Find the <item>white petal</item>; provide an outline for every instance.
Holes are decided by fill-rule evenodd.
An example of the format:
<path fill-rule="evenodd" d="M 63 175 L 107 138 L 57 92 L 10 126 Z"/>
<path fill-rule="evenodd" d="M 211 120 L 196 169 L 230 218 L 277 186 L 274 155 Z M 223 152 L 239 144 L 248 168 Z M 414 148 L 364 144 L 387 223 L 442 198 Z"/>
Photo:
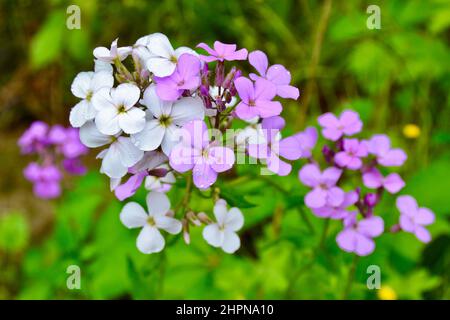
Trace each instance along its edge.
<path fill-rule="evenodd" d="M 111 142 L 112 141 L 112 137 L 111 136 L 100 133 L 95 124 L 92 120 L 83 125 L 80 129 L 79 133 L 81 142 L 86 146 L 90 148 L 94 148 L 102 146 L 107 144 Z"/>
<path fill-rule="evenodd" d="M 216 218 L 216 221 L 221 225 L 223 225 L 224 224 L 227 213 L 227 207 L 226 202 L 222 201 L 217 201 L 214 206 L 213 211 Z"/>
<path fill-rule="evenodd" d="M 226 230 L 224 233 L 224 237 L 223 241 L 222 248 L 226 253 L 233 253 L 239 249 L 240 245 L 240 239 L 236 233 L 231 231 Z"/>
<path fill-rule="evenodd" d="M 121 178 L 110 178 L 110 191 L 114 191 L 120 184 L 121 182 Z"/>
<path fill-rule="evenodd" d="M 91 71 L 89 72 L 79 72 L 73 81 L 71 86 L 71 90 L 74 95 L 75 96 L 79 98 L 85 99 L 90 89 L 91 80 L 94 74 L 95 73 Z"/>
<path fill-rule="evenodd" d="M 194 98 L 190 97 L 181 98 L 181 99 L 174 103 L 171 113 L 171 117 L 176 125 L 182 126 L 186 123 L 192 120 L 203 120 L 204 116 L 204 109 L 202 100 L 198 97 Z"/>
<path fill-rule="evenodd" d="M 169 39 L 164 34 L 160 33 L 155 33 L 150 35 L 149 35 L 147 39 L 148 41 L 148 47 L 152 55 L 169 59 L 173 56 L 174 56 L 174 51 L 172 46 L 170 43 Z"/>
<path fill-rule="evenodd" d="M 165 193 L 157 192 L 149 192 L 146 198 L 146 202 L 148 207 L 148 211 L 150 216 L 164 215 L 165 214 L 169 211 L 170 207 L 170 202 L 166 194 Z"/>
<path fill-rule="evenodd" d="M 69 120 L 71 125 L 76 128 L 80 127 L 85 124 L 86 121 L 88 120 L 86 116 L 90 113 L 88 111 L 89 105 L 90 105 L 88 101 L 84 100 L 82 100 L 73 107 L 70 112 Z"/>
<path fill-rule="evenodd" d="M 92 92 L 95 92 L 104 87 L 108 88 L 112 88 L 114 83 L 114 79 L 112 74 L 107 71 L 99 71 L 94 74 L 90 85 Z"/>
<path fill-rule="evenodd" d="M 142 159 L 144 152 L 136 147 L 132 142 L 129 137 L 119 137 L 115 143 L 113 144 L 117 146 L 120 160 L 123 165 L 127 167 L 130 167 L 136 164 L 138 161 Z"/>
<path fill-rule="evenodd" d="M 237 208 L 233 206 L 228 212 L 225 218 L 225 224 L 226 228 L 231 230 L 234 231 L 241 229 L 244 223 L 244 218 L 241 211 Z"/>
<path fill-rule="evenodd" d="M 119 152 L 117 147 L 117 143 L 115 141 L 107 150 L 104 156 L 101 167 L 101 172 L 105 174 L 111 178 L 120 178 L 124 176 L 127 172 L 128 168 L 121 161 Z"/>
<path fill-rule="evenodd" d="M 130 202 L 125 205 L 120 213 L 120 220 L 127 228 L 131 228 L 142 227 L 146 224 L 148 216 L 142 206 L 135 202 Z"/>
<path fill-rule="evenodd" d="M 178 58 L 183 54 L 187 53 L 188 54 L 195 55 L 193 56 L 198 56 L 198 53 L 196 52 L 192 49 L 188 47 L 183 47 L 185 46 L 181 47 L 180 47 L 175 50 L 175 57 Z"/>
<path fill-rule="evenodd" d="M 113 69 L 112 65 L 108 62 L 102 61 L 97 59 L 96 58 L 94 62 L 95 64 L 94 71 L 97 72 L 103 71 L 107 72 L 111 74 L 113 73 Z"/>
<path fill-rule="evenodd" d="M 125 133 L 130 134 L 135 134 L 143 130 L 146 124 L 145 118 L 146 114 L 143 110 L 138 108 L 134 107 L 127 111 L 119 114 L 118 117 L 119 126 Z"/>
<path fill-rule="evenodd" d="M 95 122 L 100 132 L 107 135 L 115 135 L 121 131 L 119 124 L 119 120 L 118 115 L 119 115 L 116 108 L 112 106 L 108 106 L 107 108 L 104 108 L 99 111 L 98 112 L 95 118 Z"/>
<path fill-rule="evenodd" d="M 159 216 L 155 216 L 154 218 L 157 228 L 162 229 L 169 233 L 173 234 L 177 234 L 181 232 L 182 226 L 181 222 L 179 220 L 169 217 L 161 215 Z"/>
<path fill-rule="evenodd" d="M 94 93 L 91 102 L 96 110 L 99 111 L 103 109 L 114 107 L 115 109 L 115 107 L 112 101 L 110 94 L 111 89 L 107 87 L 102 87 Z"/>
<path fill-rule="evenodd" d="M 202 234 L 207 243 L 214 247 L 218 247 L 222 246 L 224 237 L 224 232 L 220 230 L 218 224 L 214 223 L 216 224 L 211 224 L 204 227 Z"/>
<path fill-rule="evenodd" d="M 168 156 L 170 155 L 171 151 L 175 145 L 179 142 L 181 137 L 179 135 L 177 131 L 179 129 L 174 125 L 170 125 L 170 126 L 166 128 L 164 137 L 161 143 L 161 146 L 164 153 Z"/>
<path fill-rule="evenodd" d="M 136 85 L 128 83 L 124 83 L 111 90 L 111 97 L 115 105 L 118 106 L 124 105 L 125 109 L 127 110 L 134 106 L 138 101 L 140 97 L 140 89 Z"/>
<path fill-rule="evenodd" d="M 93 56 L 99 60 L 106 62 L 110 62 L 114 59 L 111 56 L 110 50 L 105 47 L 96 47 L 93 51 Z"/>
<path fill-rule="evenodd" d="M 147 254 L 159 252 L 164 248 L 165 241 L 158 229 L 149 225 L 145 225 L 139 234 L 136 243 L 138 249 L 143 253 Z"/>
<path fill-rule="evenodd" d="M 162 141 L 165 134 L 165 128 L 160 125 L 159 120 L 153 119 L 154 120 L 147 121 L 143 130 L 136 134 L 133 134 L 131 137 L 134 144 L 136 146 L 141 150 L 145 151 L 149 151 L 157 149 L 160 145 Z"/>
<path fill-rule="evenodd" d="M 162 77 L 170 76 L 175 70 L 176 68 L 176 63 L 173 62 L 167 58 L 163 57 L 158 57 L 154 56 L 149 58 L 146 62 L 146 66 L 148 70 L 154 74 L 155 76 Z"/>
<path fill-rule="evenodd" d="M 156 85 L 151 85 L 145 90 L 143 98 L 141 101 L 142 104 L 147 107 L 149 111 L 153 114 L 154 117 L 159 118 L 163 115 L 169 116 L 171 114 L 172 106 L 172 102 L 166 102 L 161 100 L 158 96 L 156 92 Z"/>

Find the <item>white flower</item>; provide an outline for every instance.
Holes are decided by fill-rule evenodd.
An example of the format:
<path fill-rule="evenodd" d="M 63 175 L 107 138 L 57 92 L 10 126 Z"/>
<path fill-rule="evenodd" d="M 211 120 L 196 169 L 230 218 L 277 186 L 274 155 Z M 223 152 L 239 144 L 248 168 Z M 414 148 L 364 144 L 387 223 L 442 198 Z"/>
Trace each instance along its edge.
<path fill-rule="evenodd" d="M 122 47 L 118 48 L 117 45 L 118 39 L 115 39 L 112 43 L 110 49 L 109 49 L 105 47 L 98 47 L 94 49 L 93 54 L 97 59 L 105 62 L 112 63 L 113 63 L 115 59 L 120 59 L 118 60 L 123 61 L 131 52 L 132 48 L 128 46 L 129 47 Z"/>
<path fill-rule="evenodd" d="M 71 86 L 72 93 L 77 97 L 83 99 L 73 107 L 70 113 L 70 122 L 73 127 L 81 127 L 86 121 L 94 119 L 96 112 L 91 100 L 94 94 L 103 88 L 109 89 L 113 87 L 114 81 L 112 74 L 104 71 L 98 72 L 80 72 L 75 78 Z"/>
<path fill-rule="evenodd" d="M 137 147 L 144 151 L 155 150 L 161 145 L 163 152 L 169 156 L 174 145 L 179 141 L 179 137 L 175 131 L 180 127 L 192 120 L 202 120 L 204 117 L 204 110 L 202 100 L 198 97 L 184 97 L 174 102 L 162 101 L 158 96 L 156 92 L 156 87 L 152 85 L 145 90 L 144 97 L 140 102 L 148 108 L 148 112 L 152 117 L 146 121 L 145 128 L 140 132 L 131 136 L 133 141 Z"/>
<path fill-rule="evenodd" d="M 113 68 L 111 64 L 107 62 L 96 59 L 94 59 L 94 65 L 95 63 L 94 70 L 96 72 L 105 71 L 111 74 L 113 73 Z"/>
<path fill-rule="evenodd" d="M 93 97 L 92 102 L 97 112 L 95 119 L 96 124 L 100 132 L 107 135 L 114 135 L 118 133 L 122 130 L 128 134 L 133 134 L 142 130 L 145 125 L 145 112 L 141 109 L 135 106 L 139 99 L 140 95 L 140 90 L 135 84 L 124 83 L 115 88 L 110 89 L 104 88 L 98 91 Z"/>
<path fill-rule="evenodd" d="M 178 49 L 174 50 L 167 36 L 161 33 L 154 33 L 138 40 L 141 43 L 145 43 L 150 52 L 150 55 L 146 63 L 148 70 L 158 77 L 163 77 L 170 76 L 175 70 L 178 58 L 183 54 L 188 53 L 197 56 L 199 55 L 193 50 L 187 47 L 179 47 Z"/>
<path fill-rule="evenodd" d="M 176 181 L 175 175 L 171 172 L 167 172 L 165 176 L 161 177 L 153 176 L 148 176 L 145 178 L 145 182 L 144 184 L 146 189 L 150 191 L 166 192 L 169 191 L 173 183 L 177 182 Z M 169 166 L 165 165 L 162 165 L 154 169 L 169 169 Z"/>
<path fill-rule="evenodd" d="M 118 137 L 101 134 L 92 120 L 80 128 L 80 139 L 83 144 L 90 148 L 94 148 L 106 145 L 111 143 L 108 149 L 104 149 L 97 157 L 103 159 L 100 172 L 104 173 L 111 178 L 121 178 L 128 172 L 128 168 L 133 166 L 140 160 L 142 159 L 144 152 L 135 147 L 130 138 L 120 136 Z"/>
<path fill-rule="evenodd" d="M 159 230 L 160 229 L 172 234 L 176 234 L 180 232 L 182 228 L 181 222 L 176 219 L 169 217 L 167 214 L 170 208 L 170 201 L 164 193 L 154 192 L 150 192 L 147 196 L 146 201 L 149 212 L 147 214 L 143 208 L 138 203 L 134 202 L 127 203 L 122 210 L 120 214 L 120 220 L 128 228 L 142 228 L 137 238 L 136 244 L 138 249 L 143 253 L 148 254 L 162 251 L 165 245 L 165 241 Z"/>
<path fill-rule="evenodd" d="M 234 253 L 240 246 L 240 240 L 236 232 L 243 226 L 244 220 L 242 213 L 238 208 L 233 207 L 228 212 L 226 202 L 223 200 L 218 200 L 214 207 L 214 213 L 217 223 L 210 224 L 203 229 L 203 237 L 209 244 L 215 247 L 220 247 L 227 253 Z"/>

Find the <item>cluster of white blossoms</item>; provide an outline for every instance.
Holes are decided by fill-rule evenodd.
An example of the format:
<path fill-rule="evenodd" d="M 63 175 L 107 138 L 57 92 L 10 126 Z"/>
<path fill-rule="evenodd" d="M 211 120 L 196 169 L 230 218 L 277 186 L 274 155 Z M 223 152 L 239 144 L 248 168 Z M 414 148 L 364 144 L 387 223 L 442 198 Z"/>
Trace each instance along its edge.
<path fill-rule="evenodd" d="M 179 141 L 176 130 L 192 120 L 203 120 L 206 112 L 212 117 L 216 115 L 215 110 L 205 108 L 203 101 L 195 92 L 200 85 L 200 81 L 194 84 L 178 98 L 174 100 L 162 100 L 157 92 L 156 78 L 169 77 L 177 71 L 177 62 L 184 53 L 196 58 L 203 65 L 195 51 L 186 47 L 174 49 L 166 36 L 160 33 L 155 33 L 141 38 L 132 46 L 118 47 L 118 40 L 113 41 L 110 48 L 98 47 L 93 52 L 95 59 L 95 71 L 80 72 L 73 81 L 71 88 L 72 93 L 81 100 L 70 111 L 70 122 L 73 127 L 80 128 L 80 141 L 89 148 L 102 148 L 97 157 L 102 159 L 100 172 L 110 177 L 110 187 L 121 201 L 132 195 L 144 181 L 145 188 L 150 191 L 147 197 L 148 213 L 137 203 L 131 202 L 125 205 L 120 215 L 121 223 L 130 228 L 143 227 L 137 239 L 137 248 L 144 253 L 160 252 L 163 248 L 165 242 L 160 230 L 173 234 L 181 233 L 183 224 L 186 233 L 188 220 L 197 224 L 206 223 L 204 237 L 208 243 L 230 253 L 238 249 L 240 243 L 235 231 L 242 226 L 243 216 L 237 208 L 233 208 L 228 215 L 224 214 L 223 201 L 217 204 L 214 210 L 218 222 L 214 222 L 205 215 L 201 220 L 190 212 L 187 216 L 191 218 L 176 219 L 170 208 L 170 202 L 166 193 L 176 181 L 176 175 L 168 164 L 168 158 L 173 148 Z M 216 99 L 220 96 L 218 87 L 210 86 L 211 93 Z M 133 65 L 135 71 L 129 71 L 127 62 Z M 228 226 L 234 218 L 242 221 Z M 233 96 L 233 101 L 227 102 L 227 107 L 237 102 Z M 130 176 L 127 182 L 121 183 L 127 175 Z"/>
<path fill-rule="evenodd" d="M 121 201 L 132 196 L 142 184 L 149 192 L 147 197 L 148 213 L 135 202 L 127 203 L 120 214 L 122 223 L 129 228 L 143 227 L 137 239 L 137 248 L 144 253 L 158 252 L 163 249 L 165 242 L 160 230 L 173 234 L 182 232 L 186 243 L 190 242 L 189 228 L 204 225 L 203 237 L 212 246 L 221 248 L 228 253 L 235 252 L 241 245 L 236 232 L 243 226 L 243 215 L 237 207 L 228 211 L 225 201 L 220 199 L 220 191 L 217 187 L 209 194 L 214 201 L 214 220 L 204 213 L 196 213 L 188 207 L 192 185 L 201 190 L 210 188 L 216 181 L 220 173 L 229 170 L 235 165 L 235 150 L 243 151 L 255 158 L 266 160 L 268 169 L 276 174 L 285 175 L 290 171 L 290 165 L 280 160 L 274 146 L 278 140 L 264 134 L 261 130 L 281 129 L 279 115 L 282 109 L 280 101 L 272 101 L 276 97 L 298 99 L 298 89 L 290 85 L 290 73 L 281 65 L 269 66 L 266 55 L 259 50 L 248 54 L 246 49 L 237 49 L 236 44 L 226 44 L 216 41 L 213 48 L 203 43 L 197 46 L 209 54 L 204 56 L 187 47 L 173 48 L 168 38 L 159 32 L 140 38 L 133 46 L 119 47 L 117 38 L 109 47 L 96 47 L 93 52 L 95 64 L 94 71 L 82 72 L 75 77 L 71 87 L 72 94 L 81 99 L 70 111 L 70 124 L 79 129 L 81 142 L 89 148 L 102 148 L 96 157 L 102 160 L 100 172 L 110 177 L 110 188 Z M 246 121 L 249 126 L 233 138 L 237 148 L 223 146 L 222 137 L 210 136 L 208 130 L 215 130 L 222 134 L 229 129 L 234 118 Z M 170 201 L 166 194 L 178 179 L 189 179 L 184 200 L 176 205 L 177 210 L 171 211 Z M 234 65 L 226 71 L 225 62 L 248 60 L 258 73 L 243 77 L 239 69 Z M 265 153 L 250 151 L 264 148 Z M 301 148 L 294 138 L 294 148 Z M 246 145 L 250 143 L 255 145 L 251 148 Z"/>

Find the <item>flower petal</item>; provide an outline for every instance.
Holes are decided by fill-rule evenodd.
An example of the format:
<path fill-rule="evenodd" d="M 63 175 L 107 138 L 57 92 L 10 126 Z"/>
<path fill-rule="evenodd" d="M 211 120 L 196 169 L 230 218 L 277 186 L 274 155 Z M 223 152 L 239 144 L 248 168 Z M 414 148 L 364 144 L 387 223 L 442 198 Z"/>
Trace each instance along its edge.
<path fill-rule="evenodd" d="M 214 223 L 216 224 L 212 224 L 205 226 L 202 232 L 203 237 L 206 241 L 209 244 L 214 247 L 218 247 L 222 246 L 224 237 L 224 232 L 220 230 L 218 224 Z"/>
<path fill-rule="evenodd" d="M 131 135 L 131 139 L 135 146 L 144 151 L 149 151 L 157 149 L 160 146 L 165 134 L 166 130 L 160 123 L 158 119 L 152 119 L 154 120 L 147 121 L 143 130 L 135 134 Z"/>
<path fill-rule="evenodd" d="M 171 234 L 176 234 L 180 233 L 182 229 L 182 225 L 180 221 L 176 219 L 169 217 L 161 215 L 159 215 L 154 218 L 156 225 L 159 229 L 165 230 L 167 232 Z"/>
<path fill-rule="evenodd" d="M 139 234 L 137 238 L 136 244 L 138 249 L 143 253 L 147 254 L 159 252 L 163 250 L 165 243 L 165 241 L 159 230 L 153 226 L 145 225 Z"/>
<path fill-rule="evenodd" d="M 224 235 L 223 243 L 222 244 L 222 248 L 224 252 L 231 254 L 238 250 L 240 246 L 240 239 L 236 233 L 232 231 L 228 230 L 225 230 Z"/>
<path fill-rule="evenodd" d="M 149 192 L 146 198 L 146 202 L 148 207 L 149 215 L 152 216 L 164 215 L 165 214 L 169 211 L 170 207 L 170 202 L 166 194 L 165 193 L 155 192 Z"/>
<path fill-rule="evenodd" d="M 248 57 L 249 63 L 257 70 L 260 75 L 264 77 L 266 73 L 268 66 L 268 60 L 266 54 L 261 51 L 258 50 L 251 52 Z"/>
<path fill-rule="evenodd" d="M 128 228 L 133 228 L 142 227 L 146 224 L 148 216 L 142 206 L 135 202 L 130 202 L 125 205 L 120 213 L 120 219 L 123 224 Z"/>
<path fill-rule="evenodd" d="M 171 117 L 176 125 L 182 126 L 186 123 L 192 120 L 203 120 L 204 116 L 204 109 L 202 100 L 198 97 L 192 98 L 194 97 L 185 97 L 175 102 L 172 108 Z"/>

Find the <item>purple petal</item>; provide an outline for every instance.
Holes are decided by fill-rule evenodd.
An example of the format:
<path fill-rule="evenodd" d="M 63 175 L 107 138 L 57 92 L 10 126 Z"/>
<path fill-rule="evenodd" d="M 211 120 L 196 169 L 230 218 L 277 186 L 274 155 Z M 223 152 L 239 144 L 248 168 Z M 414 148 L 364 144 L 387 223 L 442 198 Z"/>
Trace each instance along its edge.
<path fill-rule="evenodd" d="M 376 237 L 382 234 L 384 230 L 384 222 L 382 218 L 377 216 L 371 216 L 373 217 L 366 218 L 358 222 L 358 226 L 357 228 L 358 232 L 369 237 Z"/>
<path fill-rule="evenodd" d="M 252 100 L 254 101 L 255 99 L 254 87 L 252 81 L 245 77 L 238 77 L 234 82 L 237 91 L 241 100 L 247 104 Z"/>
<path fill-rule="evenodd" d="M 276 116 L 280 114 L 282 110 L 282 106 L 280 102 L 276 101 L 257 100 L 254 108 L 257 109 L 259 114 L 261 118 L 266 118 Z"/>
<path fill-rule="evenodd" d="M 200 71 L 201 66 L 200 61 L 197 57 L 191 54 L 185 53 L 180 56 L 178 60 L 177 67 L 177 71 L 182 78 L 187 83 L 189 79 L 197 77 Z"/>
<path fill-rule="evenodd" d="M 314 188 L 313 190 L 306 194 L 305 199 L 305 204 L 310 208 L 318 208 L 322 207 L 326 204 L 327 192 L 324 190 L 320 188 Z"/>
<path fill-rule="evenodd" d="M 267 168 L 271 171 L 275 173 L 280 176 L 285 176 L 289 174 L 291 172 L 292 168 L 291 164 L 288 163 L 282 160 L 275 155 L 273 153 L 272 155 L 267 161 Z"/>
<path fill-rule="evenodd" d="M 279 155 L 289 160 L 295 160 L 299 159 L 302 155 L 302 149 L 300 143 L 300 141 L 293 136 L 280 140 L 278 145 L 279 149 Z"/>
<path fill-rule="evenodd" d="M 260 115 L 258 109 L 245 103 L 246 102 L 241 101 L 236 107 L 235 112 L 237 117 L 244 120 L 248 120 L 256 117 Z"/>
<path fill-rule="evenodd" d="M 326 169 L 325 169 L 322 175 L 323 182 L 329 187 L 336 185 L 337 182 L 341 176 L 342 172 L 343 171 L 335 167 L 330 167 Z"/>
<path fill-rule="evenodd" d="M 400 215 L 399 224 L 401 228 L 401 229 L 407 232 L 414 232 L 415 228 L 416 230 L 416 225 L 411 217 L 405 214 L 402 214 Z"/>
<path fill-rule="evenodd" d="M 318 122 L 322 128 L 337 128 L 340 124 L 338 120 L 335 115 L 329 112 L 318 117 Z"/>
<path fill-rule="evenodd" d="M 248 55 L 248 53 L 247 49 L 243 48 L 232 53 L 228 54 L 225 55 L 225 60 L 231 61 L 238 60 L 246 60 Z"/>
<path fill-rule="evenodd" d="M 205 161 L 201 161 L 196 164 L 195 165 L 193 169 L 193 181 L 196 187 L 200 189 L 206 189 L 212 185 L 217 179 L 217 172 L 213 170 L 209 164 Z"/>
<path fill-rule="evenodd" d="M 417 226 L 414 233 L 419 240 L 424 243 L 429 243 L 431 240 L 431 236 L 429 231 L 425 228 L 421 226 Z"/>
<path fill-rule="evenodd" d="M 407 195 L 403 195 L 396 198 L 396 205 L 400 212 L 401 213 L 411 217 L 416 215 L 418 208 L 417 201 L 411 196 Z"/>
<path fill-rule="evenodd" d="M 266 78 L 273 83 L 278 86 L 279 85 L 289 85 L 289 84 L 291 80 L 291 75 L 289 71 L 282 65 L 278 64 L 274 65 L 272 65 L 267 71 L 267 73 Z"/>
<path fill-rule="evenodd" d="M 179 172 L 185 172 L 193 168 L 195 161 L 195 156 L 199 154 L 198 150 L 188 147 L 180 143 L 172 149 L 169 159 L 169 163 L 171 167 L 175 170 Z"/>
<path fill-rule="evenodd" d="M 131 176 L 125 183 L 118 186 L 115 190 L 115 196 L 121 201 L 134 195 L 137 190 L 141 185 L 145 177 L 148 175 L 146 171 L 142 171 L 144 172 L 141 172 Z"/>
<path fill-rule="evenodd" d="M 260 75 L 264 77 L 266 73 L 268 66 L 268 60 L 266 54 L 261 51 L 258 50 L 251 52 L 248 57 L 250 64 L 258 71 Z"/>
<path fill-rule="evenodd" d="M 178 88 L 177 83 L 172 80 L 171 77 L 167 77 L 161 78 L 153 77 L 156 82 L 156 91 L 158 96 L 161 100 L 168 101 L 174 101 L 178 99 L 181 95 L 183 91 Z"/>
<path fill-rule="evenodd" d="M 343 130 L 346 135 L 352 135 L 357 133 L 361 131 L 363 125 L 362 122 L 359 117 L 359 114 L 353 111 L 349 110 L 345 110 L 340 116 L 340 120 L 339 118 L 340 123 L 344 128 Z"/>
<path fill-rule="evenodd" d="M 435 220 L 435 216 L 433 212 L 427 208 L 419 208 L 415 217 L 415 219 L 414 219 L 417 224 L 423 225 L 427 225 L 432 224 Z"/>
<path fill-rule="evenodd" d="M 358 235 L 356 231 L 350 228 L 342 230 L 338 235 L 337 234 L 336 241 L 339 247 L 343 250 L 347 252 L 353 252 L 356 250 L 356 246 Z"/>
<path fill-rule="evenodd" d="M 285 119 L 279 116 L 274 116 L 272 117 L 271 117 L 263 119 L 261 124 L 262 128 L 267 130 L 274 129 L 280 130 L 284 128 L 285 124 Z"/>
<path fill-rule="evenodd" d="M 356 234 L 356 244 L 355 253 L 360 256 L 366 256 L 370 254 L 374 251 L 375 247 L 375 242 L 370 238 L 364 236 L 360 234 Z"/>
<path fill-rule="evenodd" d="M 277 95 L 283 98 L 296 100 L 299 98 L 300 94 L 299 89 L 293 86 L 289 85 L 277 85 Z"/>
<path fill-rule="evenodd" d="M 376 189 L 382 186 L 383 182 L 383 177 L 379 171 L 375 168 L 373 168 L 363 174 L 363 181 L 364 185 L 368 188 Z"/>
<path fill-rule="evenodd" d="M 327 205 L 334 206 L 332 207 L 337 207 L 341 205 L 343 203 L 345 195 L 344 191 L 341 188 L 337 187 L 332 187 L 334 188 L 330 188 L 327 192 Z"/>
<path fill-rule="evenodd" d="M 268 145 L 264 143 L 260 143 L 262 144 L 249 144 L 248 147 L 248 153 L 251 157 L 259 159 L 265 159 L 269 157 L 271 151 Z"/>
<path fill-rule="evenodd" d="M 400 176 L 396 173 L 392 173 L 390 174 L 384 178 L 384 182 L 383 185 L 386 190 L 390 193 L 394 194 L 400 191 L 405 185 L 405 183 Z"/>
<path fill-rule="evenodd" d="M 312 188 L 317 186 L 320 184 L 322 175 L 320 169 L 316 166 L 318 165 L 311 164 L 307 164 L 303 166 L 299 172 L 299 180 L 305 185 Z"/>
<path fill-rule="evenodd" d="M 406 153 L 403 150 L 399 149 L 391 149 L 385 154 L 377 159 L 380 164 L 384 166 L 390 167 L 391 166 L 401 166 L 406 161 L 407 157 Z"/>
<path fill-rule="evenodd" d="M 255 93 L 254 99 L 260 101 L 269 101 L 273 99 L 275 97 L 276 93 L 276 86 L 271 82 L 265 79 L 261 78 L 260 78 L 255 81 L 254 91 L 254 95 Z"/>
<path fill-rule="evenodd" d="M 204 43 L 200 43 L 195 47 L 201 48 L 208 52 L 209 54 L 214 56 L 217 55 L 217 52 L 215 51 L 210 47 L 206 44 Z"/>
<path fill-rule="evenodd" d="M 234 152 L 230 148 L 224 147 L 211 147 L 208 154 L 211 166 L 214 171 L 219 172 L 223 172 L 231 169 L 235 161 L 235 157 Z"/>

